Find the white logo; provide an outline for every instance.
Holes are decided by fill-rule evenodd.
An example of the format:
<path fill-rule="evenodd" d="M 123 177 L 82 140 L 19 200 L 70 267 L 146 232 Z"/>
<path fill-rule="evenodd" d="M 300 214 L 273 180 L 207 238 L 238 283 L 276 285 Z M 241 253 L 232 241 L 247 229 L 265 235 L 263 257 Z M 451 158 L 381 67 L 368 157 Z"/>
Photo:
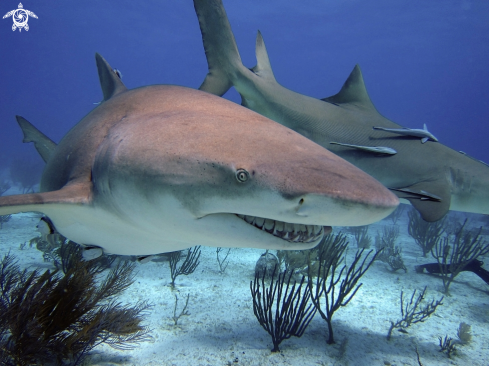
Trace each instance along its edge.
<path fill-rule="evenodd" d="M 27 23 L 28 21 L 29 15 L 37 19 L 39 17 L 32 12 L 28 10 L 23 9 L 23 5 L 19 2 L 18 8 L 9 12 L 3 16 L 3 19 L 12 16 L 13 20 L 13 24 L 12 29 L 14 32 L 18 27 L 19 33 L 23 27 L 27 32 L 29 29 L 29 27 Z"/>

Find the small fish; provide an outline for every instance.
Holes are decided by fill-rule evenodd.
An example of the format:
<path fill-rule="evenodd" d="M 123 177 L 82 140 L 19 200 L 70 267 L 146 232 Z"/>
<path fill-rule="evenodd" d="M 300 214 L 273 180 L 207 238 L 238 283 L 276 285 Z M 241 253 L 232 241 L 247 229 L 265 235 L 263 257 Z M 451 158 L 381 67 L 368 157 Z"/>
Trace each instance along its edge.
<path fill-rule="evenodd" d="M 336 142 L 330 142 L 330 144 L 333 144 L 352 148 L 370 152 L 375 153 L 391 155 L 393 155 L 397 153 L 397 151 L 393 149 L 388 147 L 378 146 L 373 147 L 371 146 L 365 146 L 349 144 L 342 143 Z"/>
<path fill-rule="evenodd" d="M 42 240 L 46 241 L 52 245 L 58 244 L 60 240 L 64 239 L 56 230 L 53 224 L 50 219 L 46 217 L 41 217 L 40 221 L 36 227 L 41 234 Z M 85 246 L 83 250 L 82 255 L 83 259 L 87 261 L 100 257 L 103 253 L 102 248 L 95 246 Z"/>
<path fill-rule="evenodd" d="M 97 258 L 103 255 L 103 249 L 99 247 L 95 246 L 87 246 L 83 248 L 82 256 L 85 261 L 89 261 Z"/>
<path fill-rule="evenodd" d="M 411 195 L 421 200 L 422 201 L 426 201 L 428 200 L 432 201 L 441 202 L 442 198 L 434 194 L 428 192 L 424 190 L 420 190 L 416 191 L 408 188 L 391 188 L 389 189 L 405 193 L 409 195 Z"/>
<path fill-rule="evenodd" d="M 157 258 L 153 255 L 149 255 L 147 256 L 142 256 L 137 258 L 138 262 L 142 264 L 147 263 L 151 261 L 153 260 L 151 259 Z"/>
<path fill-rule="evenodd" d="M 41 236 L 41 240 L 48 243 L 52 246 L 57 246 L 64 241 L 65 238 L 58 233 L 50 219 L 46 217 L 42 217 L 36 227 L 39 232 L 40 232 Z"/>
<path fill-rule="evenodd" d="M 42 217 L 36 227 L 39 232 L 40 232 L 43 239 L 45 240 L 46 236 L 52 234 L 56 233 L 55 232 L 54 226 L 50 219 L 46 217 Z"/>
<path fill-rule="evenodd" d="M 430 139 L 433 141 L 437 142 L 438 140 L 435 136 L 428 131 L 426 124 L 424 124 L 424 128 L 422 129 L 417 129 L 403 128 L 397 129 L 391 128 L 377 127 L 373 127 L 374 130 L 380 130 L 388 132 L 396 133 L 401 135 L 408 136 L 420 137 L 423 144 L 429 140 Z"/>
<path fill-rule="evenodd" d="M 115 68 L 112 69 L 112 70 L 119 78 L 120 79 L 122 80 L 123 75 L 122 75 L 121 71 Z"/>

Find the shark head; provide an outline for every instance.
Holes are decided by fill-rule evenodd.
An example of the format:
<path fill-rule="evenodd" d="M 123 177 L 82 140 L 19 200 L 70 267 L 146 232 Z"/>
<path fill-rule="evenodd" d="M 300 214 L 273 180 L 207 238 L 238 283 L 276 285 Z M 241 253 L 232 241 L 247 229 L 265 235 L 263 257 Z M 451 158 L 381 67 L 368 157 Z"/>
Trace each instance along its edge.
<path fill-rule="evenodd" d="M 147 117 L 143 125 L 137 122 L 139 115 L 129 116 L 111 130 L 98 150 L 93 171 L 94 190 L 101 193 L 97 204 L 133 223 L 146 227 L 147 232 L 155 232 L 164 224 L 164 236 L 173 238 L 179 246 L 202 244 L 212 246 L 246 246 L 276 249 L 302 249 L 316 245 L 324 233 L 324 226 L 347 225 L 364 225 L 381 219 L 397 206 L 397 198 L 371 177 L 302 136 L 251 111 L 219 98 L 190 89 L 171 86 L 155 86 L 133 92 L 154 96 L 160 108 L 172 111 Z M 138 105 L 148 98 L 141 95 Z M 135 95 L 127 94 L 125 98 L 134 99 Z"/>
<path fill-rule="evenodd" d="M 63 139 L 47 161 L 41 184 L 43 193 L 0 198 L 0 214 L 32 210 L 44 212 L 62 235 L 81 244 L 99 246 L 109 253 L 131 255 L 147 255 L 178 250 L 197 245 L 224 247 L 250 247 L 276 249 L 304 249 L 316 246 L 332 225 L 365 225 L 381 219 L 391 213 L 399 203 L 397 197 L 369 175 L 299 134 L 250 110 L 208 93 L 178 86 L 158 85 L 129 90 L 121 87 L 120 82 L 108 74 L 114 85 L 104 88 L 104 101 L 72 129 Z M 103 59 L 102 68 L 110 69 Z"/>

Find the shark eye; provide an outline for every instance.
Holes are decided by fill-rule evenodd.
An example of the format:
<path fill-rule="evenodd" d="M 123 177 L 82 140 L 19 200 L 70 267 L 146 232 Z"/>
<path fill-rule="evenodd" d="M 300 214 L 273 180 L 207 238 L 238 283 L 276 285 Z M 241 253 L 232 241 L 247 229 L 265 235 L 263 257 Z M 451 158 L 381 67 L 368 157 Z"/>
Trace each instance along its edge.
<path fill-rule="evenodd" d="M 237 169 L 236 173 L 235 173 L 237 181 L 241 183 L 242 183 L 246 182 L 249 178 L 250 175 L 249 174 L 247 170 L 239 168 L 241 169 Z"/>

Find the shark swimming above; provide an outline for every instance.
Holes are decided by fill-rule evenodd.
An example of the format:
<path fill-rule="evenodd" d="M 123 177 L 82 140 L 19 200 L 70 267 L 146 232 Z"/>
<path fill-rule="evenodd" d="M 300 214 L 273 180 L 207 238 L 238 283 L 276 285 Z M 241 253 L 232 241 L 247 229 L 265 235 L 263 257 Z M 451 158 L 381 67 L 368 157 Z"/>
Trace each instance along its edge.
<path fill-rule="evenodd" d="M 304 249 L 316 246 L 332 225 L 365 225 L 381 219 L 391 213 L 399 203 L 399 199 L 377 181 L 359 169 L 297 133 L 244 107 L 202 91 L 171 85 L 154 85 L 128 90 L 106 61 L 97 53 L 96 60 L 103 93 L 103 102 L 71 129 L 57 145 L 19 115 L 17 119 L 23 131 L 25 142 L 33 142 L 46 163 L 38 193 L 0 197 L 0 215 L 29 211 L 40 211 L 50 219 L 45 231 L 50 233 L 55 230 L 69 239 L 85 246 L 87 251 L 97 248 L 106 253 L 143 256 L 179 250 L 199 244 L 220 247 L 249 247 L 279 249 Z"/>
<path fill-rule="evenodd" d="M 234 36 L 221 0 L 193 0 L 201 30 L 208 67 L 208 73 L 200 89 L 221 96 L 230 88 L 234 86 L 242 98 L 242 105 L 290 128 L 340 156 L 374 177 L 402 198 L 410 202 L 420 213 L 426 221 L 438 221 L 450 210 L 489 214 L 489 166 L 445 146 L 425 139 L 436 141 L 434 136 L 426 130 L 406 129 L 382 116 L 375 108 L 368 95 L 359 66 L 355 66 L 339 93 L 321 100 L 294 92 L 280 85 L 275 79 L 263 39 L 259 31 L 256 41 L 256 66 L 250 69 L 242 64 Z M 396 154 L 380 154 L 374 149 L 358 148 L 377 146 L 389 149 Z M 419 138 L 423 138 L 423 144 L 419 144 Z"/>

